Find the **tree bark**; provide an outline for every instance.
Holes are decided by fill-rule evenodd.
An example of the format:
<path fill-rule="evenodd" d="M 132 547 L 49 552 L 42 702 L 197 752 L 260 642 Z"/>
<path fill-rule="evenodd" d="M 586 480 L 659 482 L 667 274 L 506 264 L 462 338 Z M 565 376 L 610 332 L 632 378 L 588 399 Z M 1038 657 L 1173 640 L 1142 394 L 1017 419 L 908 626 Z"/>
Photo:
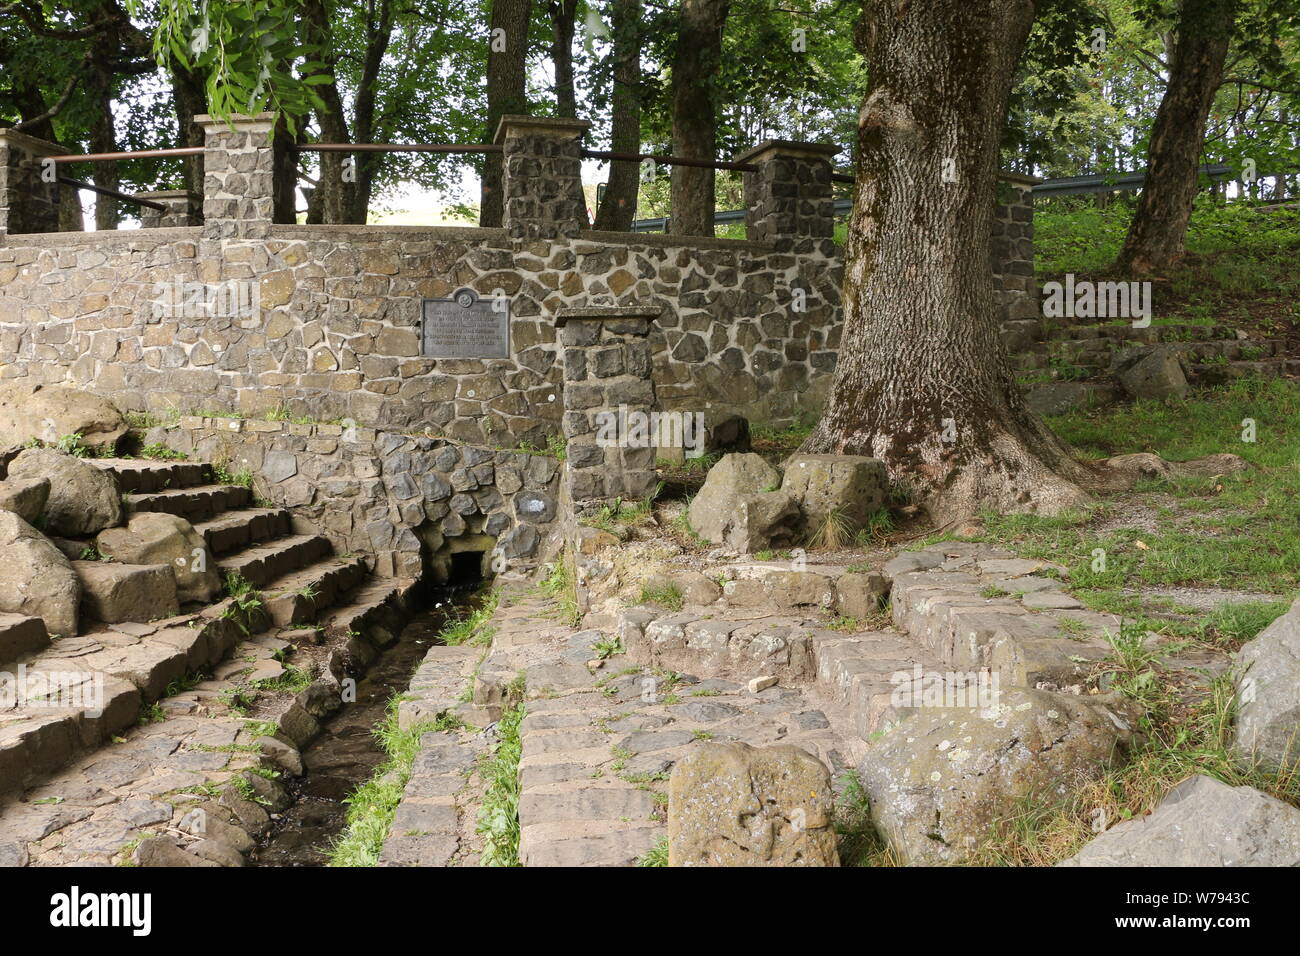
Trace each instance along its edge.
<path fill-rule="evenodd" d="M 194 116 L 207 113 L 206 91 L 202 78 L 173 59 L 169 65 L 174 109 L 178 124 L 178 145 L 184 147 L 204 146 L 205 132 L 202 126 L 194 122 Z M 182 158 L 184 188 L 201 197 L 203 193 L 203 156 Z"/>
<path fill-rule="evenodd" d="M 642 0 L 614 0 L 612 15 L 613 23 L 613 48 L 611 150 L 615 152 L 639 153 L 641 149 L 640 108 L 640 68 Z M 630 231 L 635 216 L 639 182 L 639 164 L 630 162 L 611 162 L 609 177 L 604 197 L 597 212 L 594 229 L 612 231 Z"/>
<path fill-rule="evenodd" d="M 355 177 L 345 180 L 344 172 L 350 160 L 355 161 L 357 154 L 325 152 L 318 154 L 319 180 L 309 199 L 307 223 L 355 223 L 351 213 L 356 189 Z M 343 101 L 336 80 L 314 88 L 324 105 L 314 110 L 323 143 L 352 143 Z M 303 7 L 303 29 L 308 41 L 318 45 L 325 73 L 334 76 L 337 60 L 329 13 L 324 0 L 306 0 Z"/>
<path fill-rule="evenodd" d="M 531 14 L 531 0 L 493 0 L 490 20 L 489 47 L 487 66 L 487 109 L 485 142 L 491 142 L 502 115 L 527 113 L 525 78 L 528 28 Z M 486 227 L 499 227 L 502 222 L 503 209 L 502 186 L 502 158 L 500 154 L 486 154 L 481 180 L 480 225 Z"/>
<path fill-rule="evenodd" d="M 1198 184 L 1199 159 L 1210 108 L 1221 82 L 1239 0 L 1182 0 L 1166 90 L 1157 112 L 1149 146 L 1146 180 L 1116 265 L 1123 272 L 1141 275 L 1160 273 L 1175 264 L 1183 254 L 1186 233 Z"/>
<path fill-rule="evenodd" d="M 871 83 L 859 117 L 857 187 L 848 238 L 842 294 L 845 326 L 827 408 L 805 451 L 870 455 L 885 462 L 893 485 L 909 485 L 935 522 L 945 524 L 981 510 L 1056 512 L 1085 500 L 1090 473 L 1025 405 L 999 340 L 989 267 L 990 236 L 1001 134 L 1016 62 L 1035 15 L 1034 0 L 939 0 L 906 4 L 876 0 L 867 3 L 859 40 Z"/>
<path fill-rule="evenodd" d="M 574 41 L 577 0 L 550 0 L 549 12 L 552 28 L 551 56 L 554 68 L 557 115 L 561 117 L 577 118 L 576 93 L 572 50 Z"/>
<path fill-rule="evenodd" d="M 730 0 L 682 0 L 676 49 L 672 70 L 673 96 L 673 154 L 687 158 L 711 160 L 716 159 L 717 99 L 716 80 L 721 58 L 722 34 L 729 11 Z M 675 165 L 671 172 L 671 203 L 669 232 L 678 235 L 714 236 L 715 170 Z"/>

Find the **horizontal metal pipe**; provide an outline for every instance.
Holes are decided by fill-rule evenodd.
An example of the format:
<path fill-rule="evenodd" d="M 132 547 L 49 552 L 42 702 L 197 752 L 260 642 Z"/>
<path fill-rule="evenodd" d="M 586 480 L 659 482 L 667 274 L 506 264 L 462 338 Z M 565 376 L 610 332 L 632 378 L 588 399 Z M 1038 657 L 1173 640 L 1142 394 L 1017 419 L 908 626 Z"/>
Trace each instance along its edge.
<path fill-rule="evenodd" d="M 758 167 L 753 164 L 703 160 L 675 156 L 587 150 L 582 151 L 583 158 L 590 158 L 617 161 L 640 162 L 648 158 L 660 165 L 677 165 L 748 172 L 756 172 Z"/>
<path fill-rule="evenodd" d="M 502 152 L 503 147 L 498 144 L 457 145 L 453 144 L 345 144 L 311 143 L 309 144 L 295 144 L 292 148 L 298 152 L 419 152 L 442 153 L 491 153 Z"/>
<path fill-rule="evenodd" d="M 154 209 L 163 212 L 167 212 L 167 207 L 162 204 L 103 187 L 66 177 L 60 176 L 58 182 L 119 200 Z"/>
<path fill-rule="evenodd" d="M 205 147 L 185 147 L 124 152 L 89 154 L 74 154 L 54 155 L 41 158 L 50 160 L 57 164 L 84 162 L 95 162 L 126 159 L 135 159 L 202 155 L 205 151 Z"/>

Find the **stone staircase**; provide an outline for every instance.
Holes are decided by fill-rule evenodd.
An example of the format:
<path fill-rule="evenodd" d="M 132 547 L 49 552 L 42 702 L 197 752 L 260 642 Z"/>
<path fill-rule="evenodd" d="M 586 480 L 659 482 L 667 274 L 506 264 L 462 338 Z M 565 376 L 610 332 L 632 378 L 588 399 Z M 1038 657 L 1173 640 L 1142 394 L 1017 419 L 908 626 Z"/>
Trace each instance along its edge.
<path fill-rule="evenodd" d="M 264 663 L 258 675 L 267 679 L 285 671 L 279 659 L 301 646 L 305 664 L 329 672 L 333 681 L 367 664 L 401 627 L 393 612 L 401 605 L 414 582 L 374 577 L 363 557 L 336 555 L 328 539 L 297 523 L 289 511 L 256 503 L 249 488 L 214 481 L 211 469 L 202 463 L 90 458 L 91 463 L 116 475 L 127 512 L 161 511 L 188 519 L 203 537 L 222 575 L 238 575 L 260 599 L 246 607 L 228 597 L 212 605 L 148 621 L 85 622 L 84 633 L 51 641 L 41 620 L 12 614 L 0 614 L 0 673 L 44 675 L 65 689 L 56 708 L 43 701 L 20 701 L 0 691 L 0 794 L 35 785 L 72 760 L 107 743 L 135 724 L 144 707 L 164 700 L 181 687 L 218 668 L 240 644 L 253 639 L 261 644 L 246 656 Z M 74 560 L 80 575 L 111 571 L 128 583 L 159 568 Z M 99 695 L 77 697 L 76 687 Z"/>
<path fill-rule="evenodd" d="M 1163 344 L 1179 355 L 1187 367 L 1189 384 L 1195 388 L 1219 385 L 1238 378 L 1300 375 L 1300 360 L 1288 357 L 1284 338 L 1249 339 L 1231 327 L 1183 324 L 1157 325 L 1135 329 L 1130 322 L 1060 324 L 1061 320 L 1022 319 L 1003 322 L 1000 335 L 1019 377 L 1039 411 L 1051 413 L 1117 401 L 1125 394 L 1111 376 L 1115 361 L 1131 350 Z"/>

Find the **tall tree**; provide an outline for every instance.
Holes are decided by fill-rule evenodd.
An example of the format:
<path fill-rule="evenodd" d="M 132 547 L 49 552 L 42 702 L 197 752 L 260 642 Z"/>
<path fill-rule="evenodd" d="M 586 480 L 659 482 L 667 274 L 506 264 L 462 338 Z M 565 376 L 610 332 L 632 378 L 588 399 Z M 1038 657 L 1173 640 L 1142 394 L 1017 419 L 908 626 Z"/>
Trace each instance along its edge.
<path fill-rule="evenodd" d="M 615 152 L 640 153 L 641 149 L 641 67 L 640 63 L 642 0 L 614 0 L 612 12 L 612 43 L 611 150 Z M 629 162 L 612 162 L 606 190 L 595 219 L 595 229 L 615 231 L 630 231 L 636 212 L 639 171 L 638 164 Z"/>
<path fill-rule="evenodd" d="M 578 0 L 549 0 L 548 11 L 552 29 L 551 56 L 555 77 L 556 113 L 560 117 L 576 118 L 577 112 L 573 54 L 573 47 Z"/>
<path fill-rule="evenodd" d="M 511 113 L 527 113 L 526 78 L 527 42 L 531 11 L 531 0 L 493 0 L 488 39 L 486 141 L 494 136 L 501 117 Z M 501 226 L 503 211 L 502 186 L 502 163 L 500 154 L 488 154 L 481 175 L 480 226 L 490 227 Z"/>
<path fill-rule="evenodd" d="M 682 0 L 672 73 L 673 91 L 673 119 L 672 146 L 674 154 L 687 159 L 715 160 L 718 118 L 717 76 L 721 60 L 722 36 L 732 0 Z M 715 170 L 675 164 L 671 173 L 671 203 L 670 232 L 677 235 L 714 236 Z"/>
<path fill-rule="evenodd" d="M 1181 257 L 1194 198 L 1199 184 L 1198 166 L 1210 107 L 1221 83 L 1239 0 L 1181 0 L 1166 91 L 1158 110 L 1150 142 L 1146 177 L 1137 209 L 1117 261 L 1117 268 L 1137 275 L 1165 271 Z"/>
<path fill-rule="evenodd" d="M 848 236 L 842 293 L 845 327 L 827 409 L 805 446 L 808 451 L 872 455 L 886 462 L 892 482 L 910 485 L 936 522 L 945 523 L 985 507 L 1003 511 L 1056 511 L 1082 501 L 1090 474 L 1026 407 L 1000 345 L 988 266 L 999 149 L 1016 62 L 1037 11 L 1034 0 L 929 0 L 923 3 L 866 0 L 859 40 L 870 79 L 859 121 L 857 187 Z"/>

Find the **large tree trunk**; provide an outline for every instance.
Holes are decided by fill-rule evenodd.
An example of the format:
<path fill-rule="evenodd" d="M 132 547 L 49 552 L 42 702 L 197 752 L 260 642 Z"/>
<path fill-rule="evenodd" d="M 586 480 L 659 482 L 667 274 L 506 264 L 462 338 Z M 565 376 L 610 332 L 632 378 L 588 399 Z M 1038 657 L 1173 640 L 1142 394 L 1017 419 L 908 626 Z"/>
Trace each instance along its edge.
<path fill-rule="evenodd" d="M 868 1 L 860 42 L 871 83 L 859 119 L 857 188 L 848 237 L 843 288 L 844 331 L 827 409 L 805 450 L 868 455 L 884 460 L 894 485 L 909 485 L 936 523 L 944 524 L 980 510 L 1054 512 L 1083 501 L 1089 474 L 1024 404 L 999 341 L 989 264 L 990 236 L 1001 134 L 1015 65 L 1035 15 L 1034 0 L 936 0 L 906 4 Z"/>
<path fill-rule="evenodd" d="M 1199 158 L 1210 108 L 1221 81 L 1239 0 L 1182 0 L 1166 91 L 1157 112 L 1150 143 L 1145 183 L 1116 268 L 1132 274 L 1157 274 L 1175 264 L 1183 254 L 1185 237 L 1198 185 Z"/>
<path fill-rule="evenodd" d="M 350 161 L 355 163 L 357 154 L 333 152 L 318 153 L 319 181 L 312 192 L 308 207 L 308 223 L 357 223 L 352 214 L 356 188 L 356 176 L 344 177 Z M 336 80 L 314 87 L 323 105 L 314 110 L 322 141 L 332 143 L 352 143 L 343 102 Z M 320 72 L 334 77 L 337 60 L 329 13 L 324 0 L 306 0 L 303 7 L 303 27 L 306 38 L 320 47 L 320 61 L 324 67 Z"/>
<path fill-rule="evenodd" d="M 641 148 L 640 109 L 640 65 L 642 0 L 614 0 L 612 15 L 613 23 L 613 49 L 611 150 L 615 152 L 640 153 Z M 611 163 L 608 183 L 593 226 L 598 230 L 629 231 L 635 216 L 639 181 L 639 164 L 624 161 Z"/>
<path fill-rule="evenodd" d="M 202 126 L 194 122 L 194 116 L 207 113 L 206 91 L 202 77 L 195 73 L 187 70 L 174 58 L 169 65 L 174 107 L 178 124 L 178 145 L 184 147 L 204 146 L 205 132 Z M 201 197 L 203 193 L 203 157 L 199 155 L 182 159 L 184 182 L 184 188 Z"/>
<path fill-rule="evenodd" d="M 531 0 L 493 0 L 491 11 L 487 68 L 487 109 L 485 142 L 492 142 L 502 115 L 527 113 L 526 84 L 525 83 L 527 44 Z M 480 226 L 499 227 L 502 222 L 503 207 L 502 188 L 502 158 L 500 154 L 487 154 L 481 179 Z"/>
<path fill-rule="evenodd" d="M 682 0 L 676 49 L 672 70 L 673 96 L 673 154 L 691 159 L 714 160 L 716 156 L 717 103 L 716 80 L 721 58 L 722 33 L 729 11 L 730 0 Z M 714 236 L 715 170 L 707 168 L 673 166 L 671 174 L 671 202 L 669 232 L 678 235 Z"/>
<path fill-rule="evenodd" d="M 552 37 L 551 54 L 554 70 L 557 115 L 561 117 L 577 118 L 576 95 L 572 49 L 575 31 L 577 0 L 549 0 L 549 14 L 552 26 Z"/>

